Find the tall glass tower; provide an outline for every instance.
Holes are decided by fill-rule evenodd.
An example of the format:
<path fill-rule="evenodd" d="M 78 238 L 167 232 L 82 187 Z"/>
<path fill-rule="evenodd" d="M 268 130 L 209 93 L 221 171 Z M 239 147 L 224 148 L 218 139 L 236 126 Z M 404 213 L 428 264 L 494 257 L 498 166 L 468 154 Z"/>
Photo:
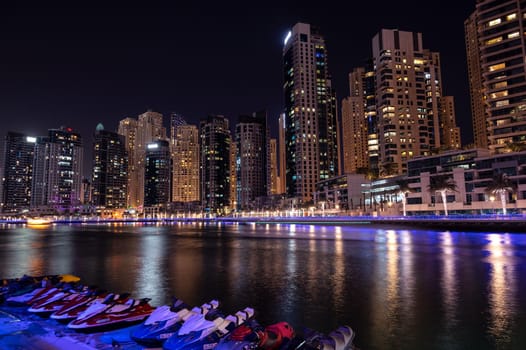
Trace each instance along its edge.
<path fill-rule="evenodd" d="M 296 198 L 299 203 L 310 202 L 317 182 L 338 175 L 339 170 L 338 161 L 338 131 L 335 93 L 331 86 L 331 79 L 328 68 L 327 52 L 324 39 L 317 28 L 305 23 L 296 23 L 285 38 L 283 51 L 285 122 L 286 162 L 286 192 L 288 196 Z"/>

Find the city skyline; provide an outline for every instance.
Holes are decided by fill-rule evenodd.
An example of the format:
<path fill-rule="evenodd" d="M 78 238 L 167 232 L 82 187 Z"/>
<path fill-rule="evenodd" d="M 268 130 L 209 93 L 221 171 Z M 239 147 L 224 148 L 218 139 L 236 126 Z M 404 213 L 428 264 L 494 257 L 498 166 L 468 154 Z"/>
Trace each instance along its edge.
<path fill-rule="evenodd" d="M 70 126 L 82 135 L 85 147 L 89 149 L 97 123 L 102 122 L 107 130 L 116 130 L 119 121 L 126 117 L 135 117 L 149 109 L 162 113 L 167 125 L 169 112 L 177 112 L 195 125 L 209 114 L 223 114 L 235 124 L 239 115 L 262 109 L 268 109 L 271 132 L 276 136 L 277 120 L 283 106 L 282 48 L 285 35 L 297 21 L 302 21 L 320 27 L 330 52 L 330 69 L 339 102 L 348 95 L 348 74 L 371 56 L 371 39 L 381 28 L 396 28 L 423 33 L 425 46 L 441 54 L 443 65 L 444 93 L 456 97 L 458 122 L 461 128 L 464 143 L 471 141 L 471 116 L 467 83 L 463 22 L 475 8 L 475 1 L 455 5 L 455 12 L 450 11 L 453 2 L 445 1 L 420 14 L 383 1 L 370 12 L 358 7 L 356 14 L 339 11 L 339 3 L 329 3 L 321 9 L 311 4 L 279 4 L 266 3 L 265 7 L 238 8 L 201 4 L 199 8 L 158 5 L 154 7 L 99 8 L 38 5 L 31 8 L 13 4 L 3 15 L 1 44 L 8 53 L 0 59 L 1 74 L 0 92 L 4 99 L 0 113 L 0 119 L 7 130 L 42 136 L 48 128 Z M 448 26 L 440 28 L 446 18 Z"/>

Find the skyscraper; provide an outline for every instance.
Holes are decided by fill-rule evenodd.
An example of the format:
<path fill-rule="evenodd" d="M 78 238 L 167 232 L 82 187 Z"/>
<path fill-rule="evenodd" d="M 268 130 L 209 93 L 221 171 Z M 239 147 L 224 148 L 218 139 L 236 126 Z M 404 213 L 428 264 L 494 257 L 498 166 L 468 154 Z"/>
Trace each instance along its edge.
<path fill-rule="evenodd" d="M 47 207 L 51 208 L 60 213 L 72 213 L 81 202 L 82 171 L 83 151 L 80 134 L 67 127 L 62 127 L 58 129 L 49 129 L 47 137 L 42 137 L 38 138 L 36 143 L 32 185 L 31 208 Z"/>
<path fill-rule="evenodd" d="M 150 110 L 140 115 L 137 120 L 130 118 L 126 118 L 120 121 L 118 134 L 124 135 L 129 159 L 128 202 L 129 206 L 140 209 L 144 203 L 144 192 L 145 188 L 144 179 L 146 148 L 146 144 L 160 140 L 166 140 L 166 129 L 163 125 L 163 115 Z"/>
<path fill-rule="evenodd" d="M 128 160 L 127 179 L 127 198 L 126 202 L 128 207 L 136 207 L 138 202 L 139 190 L 138 184 L 137 163 L 137 149 L 136 145 L 137 141 L 136 139 L 138 124 L 136 119 L 127 117 L 119 122 L 118 130 L 118 134 L 124 136 L 125 148 Z"/>
<path fill-rule="evenodd" d="M 406 173 L 407 161 L 416 156 L 428 156 L 440 148 L 439 120 L 439 99 L 442 93 L 439 54 L 423 48 L 421 33 L 417 33 L 394 30 L 382 29 L 372 40 L 373 61 L 375 66 L 376 105 L 379 148 L 379 175 L 383 176 Z"/>
<path fill-rule="evenodd" d="M 278 170 L 277 172 L 278 167 L 277 154 L 277 141 L 275 138 L 271 138 L 269 143 L 270 163 L 270 194 L 278 194 L 279 183 Z"/>
<path fill-rule="evenodd" d="M 460 149 L 461 145 L 460 128 L 456 125 L 456 120 L 454 102 L 453 96 L 442 96 L 440 99 L 440 112 L 439 116 L 440 126 L 440 137 L 442 146 L 444 150 Z"/>
<path fill-rule="evenodd" d="M 169 142 L 166 140 L 157 140 L 157 141 L 146 144 L 144 183 L 144 207 L 150 207 L 154 206 L 165 207 L 168 203 L 170 199 L 170 175 L 171 171 L 170 166 L 170 151 Z"/>
<path fill-rule="evenodd" d="M 296 23 L 285 38 L 283 52 L 285 117 L 286 135 L 286 183 L 288 196 L 297 198 L 299 202 L 307 202 L 313 199 L 312 195 L 316 188 L 315 184 L 319 181 L 337 175 L 339 171 L 338 162 L 338 131 L 335 93 L 331 86 L 331 79 L 328 68 L 327 52 L 324 39 L 320 32 L 317 28 L 305 23 Z"/>
<path fill-rule="evenodd" d="M 128 160 L 126 155 L 125 138 L 117 133 L 105 130 L 102 124 L 98 123 L 94 136 L 93 151 L 92 200 L 95 206 L 111 209 L 127 208 L 127 190 L 128 178 L 127 169 Z"/>
<path fill-rule="evenodd" d="M 524 62 L 526 43 L 524 39 L 524 21 L 526 14 L 526 2 L 517 0 L 477 0 L 475 12 L 465 21 L 466 37 L 466 46 L 468 57 L 468 70 L 470 77 L 470 86 L 472 98 L 472 111 L 476 145 L 483 145 L 483 137 L 486 130 L 488 148 L 494 153 L 508 152 L 511 144 L 526 144 L 526 68 Z"/>
<path fill-rule="evenodd" d="M 246 210 L 255 209 L 255 198 L 269 195 L 270 191 L 269 132 L 267 125 L 267 115 L 265 110 L 248 115 L 243 115 L 239 116 L 239 121 L 237 125 L 235 134 L 237 153 L 236 169 L 237 191 L 237 205 L 242 210 Z"/>
<path fill-rule="evenodd" d="M 197 126 L 186 124 L 173 128 L 175 135 L 172 136 L 172 154 L 173 166 L 172 201 L 177 202 L 191 202 L 200 200 L 199 175 L 199 135 Z"/>
<path fill-rule="evenodd" d="M 369 168 L 368 142 L 367 121 L 365 111 L 366 106 L 365 99 L 365 70 L 362 66 L 354 69 L 349 75 L 350 96 L 342 100 L 342 127 L 343 169 L 345 174 L 355 173 L 360 170 Z"/>
<path fill-rule="evenodd" d="M 230 211 L 231 199 L 230 168 L 231 164 L 230 160 L 231 156 L 231 136 L 228 119 L 221 115 L 210 115 L 206 119 L 201 120 L 199 129 L 200 141 L 200 168 L 201 202 L 205 211 L 216 214 L 224 214 Z"/>
<path fill-rule="evenodd" d="M 5 213 L 20 213 L 30 208 L 34 153 L 36 138 L 28 136 L 24 134 L 15 132 L 8 132 L 5 139 L 4 170 L 2 188 L 3 186 L 1 203 L 3 203 L 2 211 Z"/>

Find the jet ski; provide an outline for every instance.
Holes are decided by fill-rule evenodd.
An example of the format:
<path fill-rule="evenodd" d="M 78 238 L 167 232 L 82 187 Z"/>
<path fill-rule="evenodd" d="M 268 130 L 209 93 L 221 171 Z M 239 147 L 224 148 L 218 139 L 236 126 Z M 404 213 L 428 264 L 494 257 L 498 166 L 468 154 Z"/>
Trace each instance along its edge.
<path fill-rule="evenodd" d="M 248 307 L 237 312 L 233 315 L 229 315 L 225 317 L 219 316 L 212 320 L 208 319 L 208 315 L 213 314 L 213 312 L 208 313 L 203 321 L 194 329 L 182 328 L 187 325 L 185 323 L 178 333 L 169 338 L 163 345 L 163 349 L 168 350 L 194 350 L 213 349 L 223 337 L 227 335 L 238 326 L 254 316 L 254 309 Z"/>
<path fill-rule="evenodd" d="M 137 343 L 151 347 L 156 347 L 161 346 L 164 341 L 178 331 L 184 322 L 194 315 L 205 315 L 211 310 L 217 309 L 219 303 L 216 299 L 197 307 L 191 308 L 179 299 L 175 298 L 171 305 L 164 305 L 155 309 L 152 313 L 133 333 L 131 337 Z"/>
<path fill-rule="evenodd" d="M 125 299 L 129 298 L 129 293 L 118 295 L 114 294 L 102 289 L 96 289 L 86 294 L 81 294 L 65 304 L 59 309 L 52 313 L 50 317 L 61 322 L 69 322 L 76 318 L 93 304 L 107 303 L 120 299 L 118 298 Z"/>
<path fill-rule="evenodd" d="M 228 335 L 220 340 L 215 350 L 237 350 L 260 349 L 271 350 L 282 349 L 286 349 L 296 333 L 291 325 L 286 322 L 281 322 L 264 327 L 256 319 L 251 319 L 246 322 L 235 329 Z"/>
<path fill-rule="evenodd" d="M 71 275 L 61 275 L 57 276 L 44 277 L 41 279 L 37 278 L 38 282 L 31 285 L 25 293 L 13 293 L 5 299 L 6 303 L 12 306 L 25 306 L 30 305 L 44 297 L 49 297 L 56 292 L 60 288 L 66 287 L 71 284 L 76 283 L 80 280 L 78 277 Z"/>
<path fill-rule="evenodd" d="M 28 311 L 37 314 L 41 316 L 46 316 L 50 315 L 56 311 L 61 309 L 65 305 L 71 302 L 88 295 L 92 291 L 94 287 L 84 286 L 80 286 L 76 288 L 64 289 L 48 298 L 32 304 Z"/>
<path fill-rule="evenodd" d="M 0 280 L 0 304 L 4 302 L 7 298 L 12 297 L 19 296 L 34 291 L 35 289 L 43 287 L 43 283 L 49 282 L 53 284 L 57 283 L 61 277 L 58 275 L 52 275 L 34 276 L 24 275 L 19 278 L 4 279 Z"/>
<path fill-rule="evenodd" d="M 149 304 L 150 298 L 136 299 L 129 298 L 126 302 L 115 303 L 107 305 L 106 304 L 92 305 L 75 319 L 69 323 L 67 327 L 71 329 L 90 332 L 95 331 L 99 331 L 103 329 L 118 328 L 138 323 L 143 321 L 156 309 Z"/>
<path fill-rule="evenodd" d="M 341 326 L 332 331 L 328 335 L 312 330 L 306 330 L 303 338 L 296 338 L 288 348 L 291 350 L 348 350 L 354 348 L 353 342 L 355 334 L 351 327 L 347 326 Z"/>

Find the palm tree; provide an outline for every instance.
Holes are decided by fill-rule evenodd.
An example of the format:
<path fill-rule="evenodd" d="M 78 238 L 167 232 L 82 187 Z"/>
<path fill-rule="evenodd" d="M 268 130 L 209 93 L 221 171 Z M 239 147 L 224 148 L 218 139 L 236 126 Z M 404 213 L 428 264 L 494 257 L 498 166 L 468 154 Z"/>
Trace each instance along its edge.
<path fill-rule="evenodd" d="M 406 179 L 401 179 L 396 181 L 396 185 L 398 186 L 397 193 L 401 195 L 402 199 L 403 211 L 403 215 L 405 218 L 406 214 L 406 207 L 407 197 L 406 197 L 408 193 L 414 192 L 413 188 L 409 187 L 409 181 Z"/>
<path fill-rule="evenodd" d="M 388 177 L 394 175 L 398 173 L 398 164 L 394 162 L 386 162 L 381 165 L 379 172 L 379 176 L 382 177 Z"/>
<path fill-rule="evenodd" d="M 448 191 L 456 191 L 457 186 L 455 182 L 449 175 L 444 174 L 435 176 L 430 179 L 430 184 L 428 187 L 429 192 L 433 194 L 434 193 L 439 192 L 441 195 L 444 207 L 445 216 L 448 216 L 447 205 L 447 199 L 446 195 Z"/>
<path fill-rule="evenodd" d="M 507 215 L 506 206 L 506 198 L 507 194 L 515 192 L 516 188 L 516 184 L 511 181 L 508 177 L 506 173 L 499 173 L 494 176 L 491 184 L 486 187 L 486 193 L 494 195 L 500 197 L 503 211 L 503 215 Z"/>

